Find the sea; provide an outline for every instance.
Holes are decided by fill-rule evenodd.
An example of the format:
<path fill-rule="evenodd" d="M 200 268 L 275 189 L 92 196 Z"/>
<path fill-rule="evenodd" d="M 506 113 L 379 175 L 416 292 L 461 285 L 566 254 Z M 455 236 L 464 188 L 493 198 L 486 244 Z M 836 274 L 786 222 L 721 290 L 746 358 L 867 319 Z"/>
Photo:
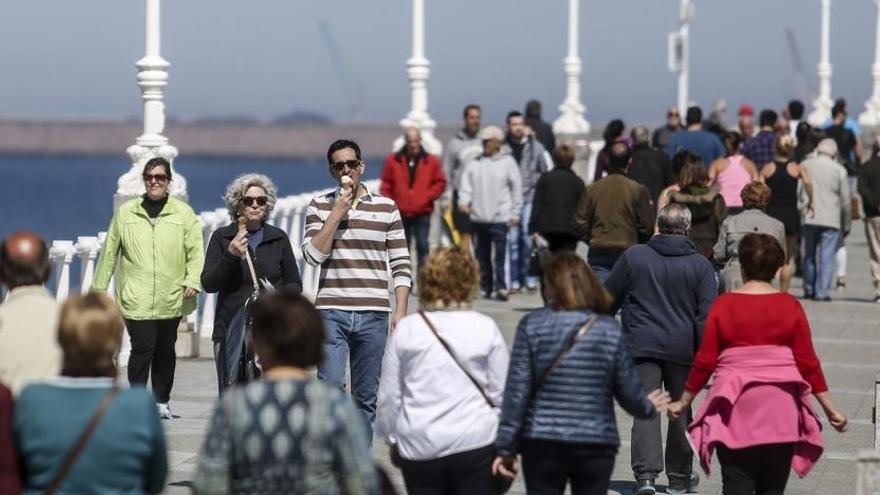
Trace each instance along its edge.
<path fill-rule="evenodd" d="M 95 236 L 101 231 L 106 231 L 113 214 L 113 196 L 116 190 L 117 179 L 131 167 L 125 153 L 118 156 L 74 156 L 0 155 L 0 239 L 19 229 L 31 230 L 41 235 L 50 245 L 53 240 L 76 240 L 76 236 Z M 333 185 L 325 159 L 277 159 L 234 157 L 192 157 L 181 155 L 174 162 L 175 172 L 184 176 L 187 180 L 189 201 L 196 213 L 224 206 L 222 196 L 227 185 L 238 175 L 253 172 L 265 174 L 275 182 L 280 197 L 328 188 Z M 378 178 L 381 172 L 382 159 L 368 159 L 364 180 Z"/>

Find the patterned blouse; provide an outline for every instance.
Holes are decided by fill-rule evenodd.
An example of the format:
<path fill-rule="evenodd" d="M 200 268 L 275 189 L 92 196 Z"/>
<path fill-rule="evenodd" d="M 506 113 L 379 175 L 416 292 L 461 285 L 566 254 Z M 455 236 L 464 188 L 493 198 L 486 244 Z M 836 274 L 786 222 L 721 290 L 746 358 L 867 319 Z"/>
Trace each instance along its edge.
<path fill-rule="evenodd" d="M 256 381 L 229 391 L 218 403 L 198 462 L 195 485 L 199 494 L 217 494 L 238 493 L 259 494 L 282 493 L 327 495 L 341 493 L 353 495 L 378 493 L 376 474 L 367 440 L 364 420 L 343 392 L 314 379 L 299 380 Z"/>

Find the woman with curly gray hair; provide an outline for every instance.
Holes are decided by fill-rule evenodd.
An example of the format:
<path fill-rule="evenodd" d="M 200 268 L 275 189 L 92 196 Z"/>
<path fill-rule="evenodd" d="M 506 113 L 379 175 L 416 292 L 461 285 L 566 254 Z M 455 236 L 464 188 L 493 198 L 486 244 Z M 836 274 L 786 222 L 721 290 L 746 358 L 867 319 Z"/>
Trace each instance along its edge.
<path fill-rule="evenodd" d="M 244 351 L 245 326 L 247 319 L 246 303 L 253 293 L 268 287 L 298 293 L 302 292 L 302 282 L 289 238 L 283 230 L 266 223 L 277 199 L 277 190 L 270 178 L 260 174 L 245 174 L 234 179 L 227 188 L 224 197 L 232 222 L 214 232 L 208 245 L 201 281 L 206 292 L 219 293 L 212 337 L 220 392 L 232 385 L 245 380 Z M 253 263 L 258 284 L 255 288 L 246 259 L 248 253 Z"/>

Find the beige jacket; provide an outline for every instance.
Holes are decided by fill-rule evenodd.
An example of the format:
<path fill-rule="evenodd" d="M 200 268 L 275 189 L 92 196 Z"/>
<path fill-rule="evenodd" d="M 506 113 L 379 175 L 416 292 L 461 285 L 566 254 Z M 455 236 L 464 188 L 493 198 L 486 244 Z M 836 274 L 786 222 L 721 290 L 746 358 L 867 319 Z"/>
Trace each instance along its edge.
<path fill-rule="evenodd" d="M 60 373 L 62 357 L 61 350 L 57 340 L 58 303 L 46 289 L 40 286 L 24 286 L 11 290 L 4 303 L 0 305 L 0 381 L 9 387 L 16 396 L 28 383 L 56 376 Z"/>

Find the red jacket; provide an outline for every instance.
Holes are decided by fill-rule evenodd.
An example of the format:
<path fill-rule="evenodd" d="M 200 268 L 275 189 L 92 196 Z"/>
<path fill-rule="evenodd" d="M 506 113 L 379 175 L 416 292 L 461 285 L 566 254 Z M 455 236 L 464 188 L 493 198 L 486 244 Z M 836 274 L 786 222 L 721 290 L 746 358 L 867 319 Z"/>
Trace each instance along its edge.
<path fill-rule="evenodd" d="M 436 156 L 424 152 L 419 156 L 414 180 L 410 181 L 410 172 L 405 151 L 400 151 L 387 155 L 381 176 L 381 194 L 392 199 L 396 202 L 402 216 L 410 217 L 432 213 L 434 207 L 433 202 L 443 194 L 446 186 L 446 179 L 439 160 Z"/>

